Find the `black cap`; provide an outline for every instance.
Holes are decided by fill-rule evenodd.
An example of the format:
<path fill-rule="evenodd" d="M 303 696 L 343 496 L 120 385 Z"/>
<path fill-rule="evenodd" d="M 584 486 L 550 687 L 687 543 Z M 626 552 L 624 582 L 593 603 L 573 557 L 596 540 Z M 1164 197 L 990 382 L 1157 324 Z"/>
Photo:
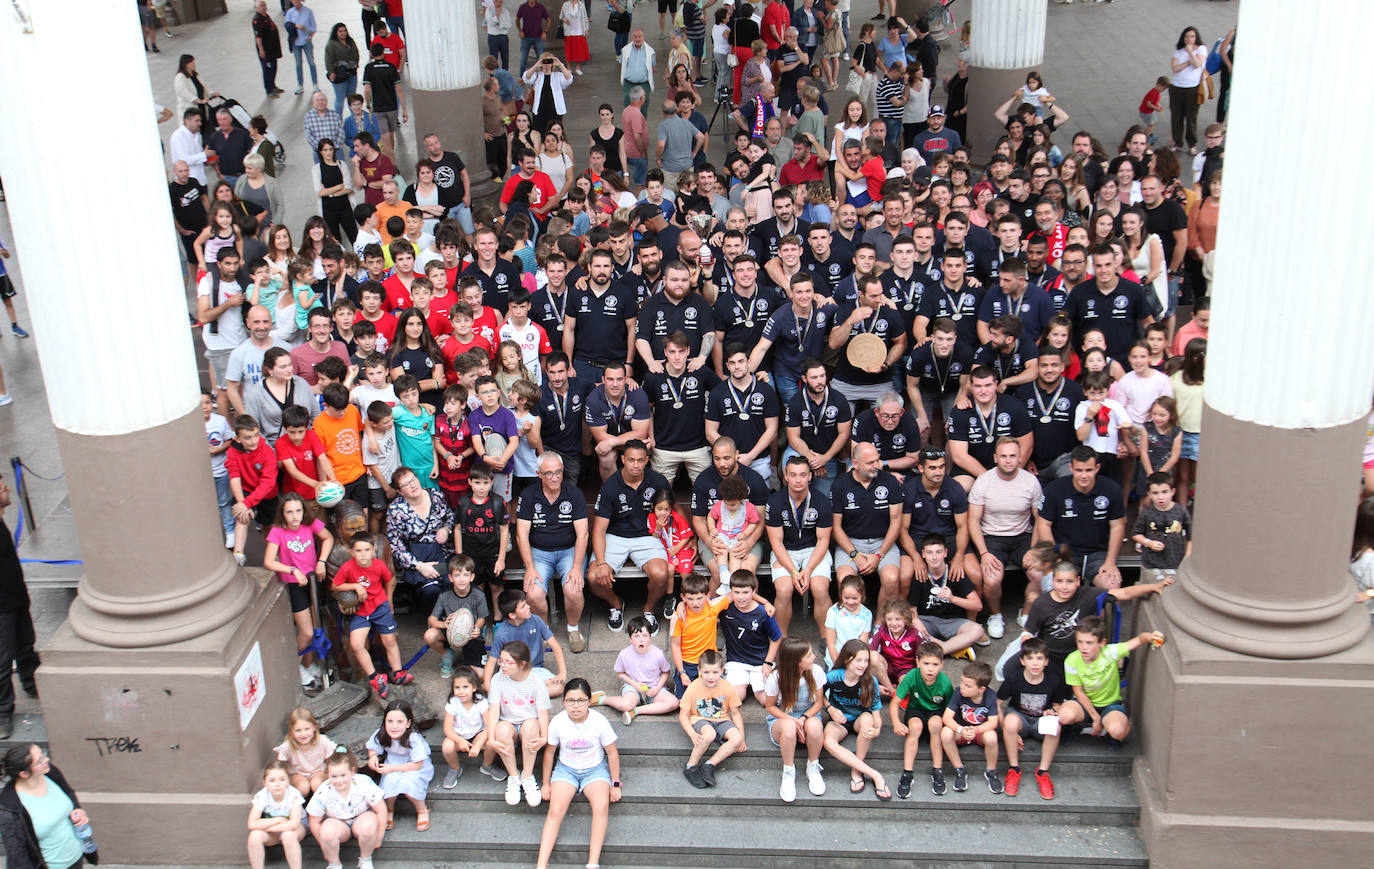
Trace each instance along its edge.
<path fill-rule="evenodd" d="M 933 174 L 929 166 L 921 166 L 915 170 L 913 177 L 913 183 L 918 184 L 928 185 L 932 182 Z"/>

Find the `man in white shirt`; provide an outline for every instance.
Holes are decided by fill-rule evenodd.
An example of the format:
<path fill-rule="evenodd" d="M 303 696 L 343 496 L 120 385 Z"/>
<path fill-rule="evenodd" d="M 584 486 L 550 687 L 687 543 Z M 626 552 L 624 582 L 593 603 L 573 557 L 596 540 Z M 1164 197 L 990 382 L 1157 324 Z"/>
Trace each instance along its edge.
<path fill-rule="evenodd" d="M 205 354 L 221 412 L 227 415 L 229 411 L 227 396 L 227 367 L 231 352 L 248 338 L 241 307 L 245 297 L 242 287 L 236 280 L 240 262 L 239 253 L 230 247 L 220 251 L 216 268 L 205 275 L 197 285 L 197 318 L 202 327 L 202 339 L 206 348 Z"/>
<path fill-rule="evenodd" d="M 184 161 L 190 169 L 190 176 L 202 184 L 207 184 L 205 164 L 215 153 L 204 146 L 201 131 L 203 118 L 198 108 L 188 108 L 183 115 L 183 124 L 172 133 L 170 140 L 170 156 L 173 163 Z"/>

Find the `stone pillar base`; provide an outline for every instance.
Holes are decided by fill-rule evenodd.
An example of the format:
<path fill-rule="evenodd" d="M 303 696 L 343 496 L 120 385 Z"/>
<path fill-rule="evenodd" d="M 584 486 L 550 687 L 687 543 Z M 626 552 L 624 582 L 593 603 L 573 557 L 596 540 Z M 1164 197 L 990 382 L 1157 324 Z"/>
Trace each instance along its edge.
<path fill-rule="evenodd" d="M 1374 827 L 1365 808 L 1374 801 L 1374 749 L 1359 726 L 1374 714 L 1374 635 L 1340 654 L 1304 660 L 1260 659 L 1219 649 L 1172 628 L 1157 596 L 1139 608 L 1138 628 L 1164 631 L 1169 639 L 1161 649 L 1137 651 L 1130 684 L 1132 718 L 1144 751 L 1133 772 L 1141 807 L 1141 830 L 1154 868 L 1165 869 L 1225 864 L 1253 866 L 1330 866 L 1363 864 Z"/>
<path fill-rule="evenodd" d="M 417 157 L 423 156 L 423 137 L 429 133 L 437 133 L 445 148 L 458 154 L 466 166 L 469 176 L 471 197 L 474 205 L 480 202 L 493 202 L 499 193 L 500 185 L 491 175 L 487 168 L 483 136 L 482 105 L 482 87 L 474 87 L 440 91 L 412 89 L 410 93 L 414 114 Z"/>
<path fill-rule="evenodd" d="M 1027 73 L 1041 66 L 1037 66 L 1012 69 L 994 69 L 970 66 L 967 90 L 969 105 L 967 129 L 968 136 L 965 142 L 972 150 L 971 156 L 976 165 L 985 165 L 998 139 L 1005 134 L 1005 129 L 994 117 L 995 110 L 1018 88 L 1024 87 Z"/>
<path fill-rule="evenodd" d="M 184 865 L 202 863 L 236 863 L 242 861 L 247 798 L 260 784 L 261 769 L 284 734 L 287 715 L 300 698 L 293 629 L 282 584 L 263 571 L 241 572 L 238 581 L 252 584 L 252 597 L 244 615 L 197 639 L 155 648 L 113 649 L 84 642 L 65 623 L 42 653 L 45 660 L 38 673 L 50 749 L 54 759 L 77 790 L 96 827 L 102 854 L 109 862 Z M 248 672 L 261 699 L 251 718 L 241 727 L 239 698 Z M 261 661 L 257 667 L 244 667 L 250 657 Z"/>

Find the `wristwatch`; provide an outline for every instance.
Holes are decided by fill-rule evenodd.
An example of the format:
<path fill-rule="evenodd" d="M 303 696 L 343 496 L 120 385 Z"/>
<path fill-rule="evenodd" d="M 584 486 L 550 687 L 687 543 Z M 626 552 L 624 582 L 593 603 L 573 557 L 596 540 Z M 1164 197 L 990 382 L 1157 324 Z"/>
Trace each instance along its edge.
<path fill-rule="evenodd" d="M 851 560 L 857 558 L 859 551 L 856 549 L 850 549 L 847 554 Z"/>
<path fill-rule="evenodd" d="M 622 787 L 622 783 L 618 780 L 612 780 L 611 787 L 618 788 Z"/>

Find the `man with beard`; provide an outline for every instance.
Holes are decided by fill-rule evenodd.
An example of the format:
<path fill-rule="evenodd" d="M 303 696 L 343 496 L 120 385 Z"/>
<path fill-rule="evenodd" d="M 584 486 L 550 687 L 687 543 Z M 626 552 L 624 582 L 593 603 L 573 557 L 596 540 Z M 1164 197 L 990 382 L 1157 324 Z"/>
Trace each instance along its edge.
<path fill-rule="evenodd" d="M 577 377 L 589 383 L 601 382 L 603 369 L 612 362 L 627 364 L 633 359 L 629 337 L 635 329 L 637 302 L 633 289 L 612 282 L 613 262 L 611 251 L 595 249 L 590 256 L 586 288 L 573 291 L 566 312 L 563 330 L 562 350 L 572 358 Z"/>
<path fill-rule="evenodd" d="M 715 339 L 714 318 L 711 307 L 701 295 L 691 290 L 689 270 L 682 263 L 675 261 L 666 266 L 663 273 L 663 291 L 650 297 L 640 309 L 636 326 L 636 350 L 650 372 L 662 373 L 664 369 L 665 341 L 672 332 L 681 332 L 688 338 L 689 358 L 686 369 L 694 372 L 708 364 Z"/>

